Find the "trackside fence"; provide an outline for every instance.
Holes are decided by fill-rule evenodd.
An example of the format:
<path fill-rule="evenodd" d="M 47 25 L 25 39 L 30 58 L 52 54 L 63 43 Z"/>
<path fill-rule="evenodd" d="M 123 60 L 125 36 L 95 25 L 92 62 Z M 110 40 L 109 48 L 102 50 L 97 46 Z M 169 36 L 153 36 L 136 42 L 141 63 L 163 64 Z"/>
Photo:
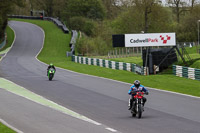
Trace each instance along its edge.
<path fill-rule="evenodd" d="M 141 66 L 136 65 L 136 64 L 129 63 L 119 62 L 107 60 L 94 58 L 90 58 L 79 56 L 75 56 L 73 54 L 72 58 L 72 61 L 78 63 L 83 64 L 92 65 L 108 68 L 119 70 L 123 70 L 133 72 L 141 75 L 145 75 L 145 68 Z"/>
<path fill-rule="evenodd" d="M 8 15 L 9 18 L 13 18 L 28 19 L 42 20 L 46 20 L 51 21 L 55 24 L 61 29 L 62 29 L 62 31 L 66 34 L 70 33 L 69 32 L 69 29 L 67 28 L 65 24 L 64 24 L 59 20 L 56 18 L 50 17 L 46 17 L 32 16 L 17 15 Z"/>
<path fill-rule="evenodd" d="M 0 43 L 0 49 L 1 49 L 6 45 L 7 35 L 5 33 L 5 36 L 3 40 L 4 41 Z"/>
<path fill-rule="evenodd" d="M 200 82 L 200 69 L 190 68 L 191 67 L 186 67 L 175 65 L 173 65 L 173 74 L 180 77 L 183 77 L 195 80 L 199 80 Z"/>

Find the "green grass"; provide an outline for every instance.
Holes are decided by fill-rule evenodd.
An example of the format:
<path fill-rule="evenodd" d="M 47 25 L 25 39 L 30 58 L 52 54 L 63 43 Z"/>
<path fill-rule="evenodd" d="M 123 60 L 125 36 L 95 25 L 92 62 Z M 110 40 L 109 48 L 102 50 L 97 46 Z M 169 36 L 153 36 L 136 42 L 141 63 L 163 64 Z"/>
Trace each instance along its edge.
<path fill-rule="evenodd" d="M 1 54 L 5 53 L 7 48 L 11 47 L 12 43 L 14 39 L 14 33 L 12 29 L 8 26 L 6 27 L 7 41 L 7 42 L 5 46 L 1 49 L 0 50 L 0 54 Z M 1 60 L 1 55 L 0 58 Z"/>
<path fill-rule="evenodd" d="M 11 46 L 14 39 L 14 33 L 12 29 L 8 26 L 6 27 L 7 39 L 7 43 L 0 51 L 4 51 L 6 49 Z"/>
<path fill-rule="evenodd" d="M 3 133 L 17 133 L 15 131 L 7 127 L 0 122 L 0 132 Z"/>
<path fill-rule="evenodd" d="M 137 64 L 141 66 L 143 65 L 143 63 L 141 55 L 139 56 L 132 57 L 120 58 L 114 58 L 109 60 L 120 62 L 132 63 Z"/>
<path fill-rule="evenodd" d="M 132 63 L 137 64 L 141 66 L 143 65 L 141 54 L 139 55 L 138 53 L 138 56 L 129 57 L 115 58 L 108 58 L 108 56 L 88 56 L 88 58 L 96 58 L 108 60 L 119 62 L 121 62 Z"/>
<path fill-rule="evenodd" d="M 27 20 L 19 20 L 21 21 L 25 21 L 33 23 L 38 25 L 44 29 L 46 37 L 45 42 L 44 48 L 38 57 L 39 59 L 40 60 L 46 63 L 50 63 L 50 62 L 54 63 L 57 67 L 61 67 L 67 69 L 78 72 L 97 76 L 113 79 L 129 83 L 133 83 L 133 81 L 137 79 L 141 81 L 142 84 L 149 87 L 158 88 L 163 90 L 167 90 L 181 93 L 188 94 L 196 96 L 200 96 L 200 82 L 195 80 L 188 79 L 174 76 L 175 75 L 167 74 L 157 75 L 143 76 L 135 74 L 130 72 L 119 70 L 114 70 L 106 68 L 102 68 L 97 66 L 90 66 L 82 64 L 75 63 L 71 61 L 71 58 L 67 58 L 65 53 L 67 49 L 69 49 L 68 45 L 70 36 L 65 34 L 52 23 L 50 22 L 45 21 Z"/>
<path fill-rule="evenodd" d="M 185 49 L 187 50 L 188 54 L 198 53 L 199 52 L 198 49 L 200 49 L 200 46 L 196 46 L 192 47 L 186 47 Z M 180 50 L 181 50 L 181 49 L 180 48 Z"/>
<path fill-rule="evenodd" d="M 14 41 L 14 33 L 12 29 L 11 29 L 8 25 L 6 29 L 7 37 L 7 42 L 5 46 L 0 50 L 0 52 L 5 50 L 11 46 L 13 41 Z M 16 132 L 6 126 L 0 122 L 0 132 L 3 133 L 16 133 Z"/>
<path fill-rule="evenodd" d="M 186 56 L 184 54 L 184 57 L 189 65 L 189 67 L 194 68 L 200 69 L 200 54 L 196 52 L 198 51 L 197 50 L 198 48 L 199 50 L 200 46 L 198 47 L 196 47 L 196 46 L 191 48 L 187 47 L 186 50 L 187 51 L 189 55 L 192 60 L 192 62 L 189 62 Z M 178 65 L 180 65 L 184 66 L 185 65 L 180 57 L 179 58 L 179 62 L 175 63 Z M 180 52 L 183 52 L 181 50 L 180 48 Z"/>
<path fill-rule="evenodd" d="M 7 50 L 6 49 L 10 47 L 11 47 L 12 43 L 14 39 L 14 33 L 12 29 L 8 26 L 6 28 L 7 40 L 6 45 L 1 49 L 0 50 L 0 54 L 2 54 L 6 52 Z M 0 58 L 1 60 L 1 55 Z"/>

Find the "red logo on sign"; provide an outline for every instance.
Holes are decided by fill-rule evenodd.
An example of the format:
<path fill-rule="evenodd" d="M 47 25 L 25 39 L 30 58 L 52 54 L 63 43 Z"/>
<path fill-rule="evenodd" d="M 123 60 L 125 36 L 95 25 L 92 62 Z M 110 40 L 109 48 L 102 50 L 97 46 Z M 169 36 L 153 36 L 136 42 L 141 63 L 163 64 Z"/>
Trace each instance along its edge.
<path fill-rule="evenodd" d="M 166 35 L 166 40 L 165 37 L 164 38 L 161 34 L 160 37 L 162 41 L 163 39 L 163 44 L 166 44 L 168 40 L 172 39 L 171 38 L 170 36 Z"/>

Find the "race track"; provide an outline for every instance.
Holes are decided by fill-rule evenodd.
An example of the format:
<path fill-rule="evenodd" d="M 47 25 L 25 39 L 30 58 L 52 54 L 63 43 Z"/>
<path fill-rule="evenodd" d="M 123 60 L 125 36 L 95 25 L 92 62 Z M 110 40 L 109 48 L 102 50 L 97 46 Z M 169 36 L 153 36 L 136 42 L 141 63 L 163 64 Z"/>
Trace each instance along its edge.
<path fill-rule="evenodd" d="M 10 26 L 15 30 L 16 36 L 15 42 L 12 48 L 0 63 L 0 76 L 13 82 L 25 88 L 50 100 L 87 117 L 102 124 L 117 130 L 117 132 L 130 133 L 145 133 L 143 132 L 152 133 L 200 133 L 200 117 L 199 113 L 200 109 L 200 99 L 198 98 L 150 89 L 150 93 L 147 99 L 148 99 L 142 119 L 132 118 L 127 106 L 127 102 L 129 97 L 127 93 L 129 89 L 130 85 L 128 84 L 111 80 L 87 75 L 80 74 L 73 72 L 57 68 L 55 79 L 51 82 L 47 80 L 46 73 L 47 65 L 38 61 L 35 57 L 43 46 L 43 33 L 40 28 L 32 24 L 20 22 L 11 21 Z M 12 116 L 16 119 L 12 123 L 16 128 L 22 131 L 34 132 L 34 128 L 31 128 L 32 123 L 30 114 L 30 119 L 28 119 Z M 78 128 L 74 132 L 110 132 L 112 131 L 104 130 L 99 126 L 93 125 L 79 120 L 82 128 Z M 44 121 L 42 121 L 43 117 L 39 117 L 40 119 L 39 123 L 42 130 L 39 132 L 44 132 L 45 129 L 49 130 L 46 122 L 47 117 L 44 117 Z M 64 126 L 69 116 L 61 117 L 62 113 L 58 115 L 57 119 L 63 119 L 59 123 Z M 13 121 L 8 115 L 2 116 L 2 112 L 0 110 L 0 117 L 3 117 L 5 121 Z M 24 111 L 27 113 L 35 108 L 42 108 L 35 106 L 40 106 L 33 103 L 32 109 Z M 56 132 L 62 132 L 67 129 L 58 127 Z M 6 93 L 10 97 L 17 97 L 3 91 L 2 93 Z M 69 133 L 73 126 L 74 125 L 69 126 Z M 86 127 L 85 124 L 89 124 L 88 131 Z M 27 120 L 26 127 L 22 126 Z M 24 101 L 24 105 L 21 106 L 29 105 Z M 53 112 L 50 108 L 49 114 Z M 45 128 L 42 129 L 43 123 Z M 38 115 L 41 115 L 38 110 Z M 11 103 L 11 101 L 6 101 Z"/>

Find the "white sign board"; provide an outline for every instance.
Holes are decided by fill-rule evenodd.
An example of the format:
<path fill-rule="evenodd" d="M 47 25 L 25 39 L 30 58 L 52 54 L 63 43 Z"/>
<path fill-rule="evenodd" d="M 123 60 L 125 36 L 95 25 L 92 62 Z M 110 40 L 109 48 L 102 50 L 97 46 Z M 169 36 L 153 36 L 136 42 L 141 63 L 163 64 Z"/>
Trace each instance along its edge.
<path fill-rule="evenodd" d="M 148 34 L 125 34 L 125 47 L 140 47 L 157 46 L 175 46 L 176 44 L 176 37 L 175 33 L 150 33 Z"/>

